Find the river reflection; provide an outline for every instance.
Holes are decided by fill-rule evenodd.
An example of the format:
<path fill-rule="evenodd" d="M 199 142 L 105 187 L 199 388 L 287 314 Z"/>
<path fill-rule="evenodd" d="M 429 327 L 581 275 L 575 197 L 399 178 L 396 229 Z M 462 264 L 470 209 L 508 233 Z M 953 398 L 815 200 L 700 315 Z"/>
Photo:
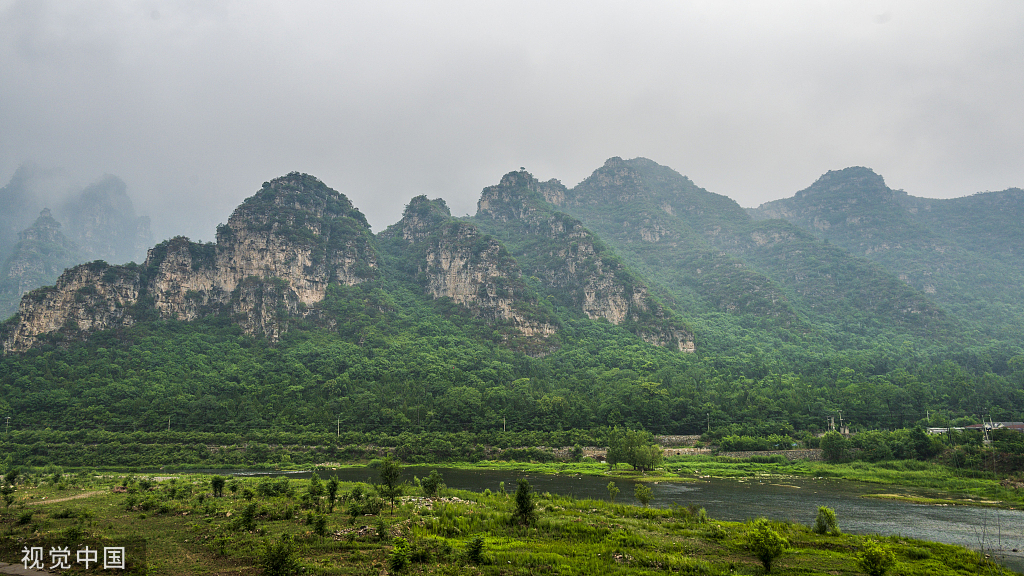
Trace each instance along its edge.
<path fill-rule="evenodd" d="M 961 545 L 978 550 L 982 549 L 999 563 L 1015 571 L 1024 572 L 1024 512 L 963 506 L 934 506 L 859 497 L 865 493 L 893 492 L 897 489 L 847 481 L 822 479 L 750 480 L 711 479 L 688 483 L 652 483 L 653 496 L 652 505 L 662 507 L 695 505 L 705 508 L 711 517 L 729 521 L 739 521 L 762 516 L 777 520 L 787 520 L 813 525 L 818 506 L 823 505 L 835 509 L 842 531 L 859 534 L 900 535 L 920 539 Z M 558 476 L 507 471 L 454 469 L 410 466 L 402 468 L 406 480 L 412 480 L 413 476 L 424 477 L 433 469 L 438 469 L 449 487 L 480 492 L 487 488 L 496 493 L 502 481 L 510 492 L 515 490 L 517 478 L 526 477 L 537 492 L 548 492 L 580 498 L 608 499 L 608 478 L 588 476 Z M 336 477 L 342 481 L 376 481 L 376 471 L 369 468 L 346 468 L 320 472 L 323 478 Z M 634 481 L 615 480 L 620 492 L 618 502 L 638 504 L 633 497 Z M 286 475 L 280 472 L 235 472 L 230 473 L 246 475 Z M 288 477 L 307 478 L 310 473 L 287 473 Z"/>

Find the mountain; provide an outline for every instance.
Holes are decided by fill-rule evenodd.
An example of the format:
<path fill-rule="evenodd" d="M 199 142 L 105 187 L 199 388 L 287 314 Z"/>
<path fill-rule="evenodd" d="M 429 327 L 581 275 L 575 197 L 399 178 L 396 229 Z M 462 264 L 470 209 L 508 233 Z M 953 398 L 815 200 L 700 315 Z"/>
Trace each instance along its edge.
<path fill-rule="evenodd" d="M 19 233 L 18 242 L 13 248 L 13 252 L 0 269 L 0 313 L 5 318 L 16 309 L 23 294 L 31 290 L 53 282 L 66 269 L 84 260 L 77 245 L 70 241 L 61 231 L 61 224 L 52 218 L 50 210 L 44 208 L 33 225 Z"/>
<path fill-rule="evenodd" d="M 628 160 L 613 158 L 582 182 L 555 199 L 564 210 L 579 218 L 666 290 L 684 314 L 705 326 L 705 337 L 718 350 L 735 331 L 758 327 L 769 330 L 784 341 L 825 337 L 837 347 L 861 346 L 865 340 L 889 332 L 954 340 L 959 329 L 923 292 L 908 287 L 878 265 L 818 239 L 800 227 L 777 221 L 757 222 L 732 199 L 706 191 L 673 170 L 643 158 Z"/>
<path fill-rule="evenodd" d="M 189 431 L 278 430 L 334 434 L 338 427 L 369 433 L 550 431 L 618 425 L 664 433 L 698 433 L 712 427 L 731 434 L 781 434 L 820 429 L 825 418 L 840 411 L 856 425 L 888 428 L 989 413 L 996 420 L 1019 420 L 1023 408 L 1024 350 L 1010 323 L 988 337 L 977 321 L 938 298 L 942 293 L 909 283 L 866 248 L 845 248 L 814 229 L 776 218 L 756 219 L 734 202 L 651 160 L 612 158 L 573 188 L 517 170 L 482 190 L 475 216 L 454 219 L 443 200 L 412 197 L 400 221 L 374 236 L 361 212 L 346 197 L 310 175 L 292 173 L 265 183 L 217 228 L 216 243 L 201 244 L 180 236 L 155 245 L 142 264 L 87 263 L 67 269 L 53 285 L 31 291 L 21 299 L 18 314 L 0 325 L 0 409 L 44 429 L 166 430 L 168 418 Z M 901 242 L 943 242 L 947 252 L 1010 262 L 1019 254 L 1012 217 L 976 215 L 973 210 L 1013 210 L 1017 196 L 1011 190 L 950 207 L 888 193 L 871 174 L 859 173 L 859 186 L 887 207 L 876 217 L 905 219 L 877 225 L 865 245 L 878 246 L 884 234 L 906 233 Z M 971 223 L 990 222 L 987 231 L 962 224 L 956 210 Z M 43 221 L 38 228 L 56 238 L 55 227 Z M 828 230 L 840 230 L 847 219 L 837 216 Z M 430 452 L 452 453 L 440 439 Z M 869 201 L 847 202 L 858 210 Z M 839 179 L 819 191 L 827 195 Z"/>
<path fill-rule="evenodd" d="M 76 186 L 66 174 L 58 170 L 46 170 L 27 163 L 20 167 L 6 186 L 0 189 L 0 310 L 0 318 L 7 318 L 16 311 L 21 295 L 32 289 L 54 283 L 65 268 L 92 260 L 100 259 L 116 263 L 142 260 L 152 241 L 148 217 L 136 215 L 124 182 L 114 176 L 108 175 L 83 189 Z M 33 223 L 36 213 L 46 215 Z"/>
<path fill-rule="evenodd" d="M 853 167 L 827 173 L 810 186 L 791 197 L 766 203 L 749 211 L 757 219 L 779 219 L 798 225 L 818 237 L 853 254 L 875 262 L 909 286 L 924 293 L 974 334 L 972 338 L 1013 338 L 1024 330 L 1024 239 L 1019 223 L 1024 217 L 1024 191 L 1017 189 L 981 193 L 957 199 L 934 199 L 918 198 L 886 186 L 883 178 L 867 168 Z"/>
<path fill-rule="evenodd" d="M 624 327 L 649 343 L 660 346 L 670 346 L 682 351 L 694 351 L 693 334 L 684 322 L 654 296 L 649 286 L 577 219 L 553 209 L 548 199 L 560 197 L 566 191 L 558 181 L 540 182 L 524 170 L 504 175 L 499 184 L 484 189 L 473 221 L 492 234 L 504 239 L 508 247 L 529 275 L 536 278 L 551 300 L 592 320 L 602 319 Z"/>
<path fill-rule="evenodd" d="M 37 343 L 42 336 L 54 334 L 79 338 L 95 331 L 127 327 L 139 321 L 161 318 L 192 320 L 207 315 L 234 314 L 247 334 L 259 334 L 275 341 L 287 327 L 288 317 L 310 315 L 312 306 L 323 299 L 330 284 L 354 285 L 374 278 L 377 255 L 366 218 L 346 198 L 311 176 L 293 173 L 264 184 L 263 188 L 234 211 L 227 224 L 218 227 L 216 244 L 198 244 L 180 236 L 151 248 L 144 265 L 111 265 L 99 260 L 64 271 L 54 286 L 37 289 L 23 297 L 15 327 L 4 339 L 4 351 L 25 351 Z"/>
<path fill-rule="evenodd" d="M 470 310 L 473 315 L 506 327 L 506 338 L 521 339 L 520 347 L 538 354 L 556 344 L 550 337 L 556 333 L 558 321 L 548 306 L 544 306 L 535 290 L 525 283 L 518 264 L 501 242 L 483 233 L 473 224 L 453 219 L 447 206 L 442 199 L 428 200 L 424 195 L 411 199 L 400 221 L 380 234 L 382 244 L 395 258 L 401 268 L 421 284 L 425 293 L 436 299 L 445 298 Z"/>
<path fill-rule="evenodd" d="M 115 176 L 107 175 L 87 187 L 79 193 L 67 199 L 56 208 L 59 220 L 64 223 L 64 233 L 79 246 L 86 260 L 100 259 L 114 263 L 120 263 L 141 260 L 152 241 L 149 217 L 137 216 L 125 183 Z"/>

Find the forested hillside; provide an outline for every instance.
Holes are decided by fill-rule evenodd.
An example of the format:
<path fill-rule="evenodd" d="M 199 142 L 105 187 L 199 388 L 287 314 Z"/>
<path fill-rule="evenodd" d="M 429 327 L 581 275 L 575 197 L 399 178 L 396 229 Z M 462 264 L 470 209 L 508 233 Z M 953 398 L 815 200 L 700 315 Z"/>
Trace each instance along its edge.
<path fill-rule="evenodd" d="M 20 312 L 0 326 L 7 353 L 0 362 L 0 414 L 12 415 L 11 429 L 264 433 L 437 432 L 555 431 L 621 425 L 658 433 L 786 434 L 820 429 L 838 411 L 857 428 L 896 428 L 926 421 L 1024 420 L 1024 357 L 1019 338 L 983 339 L 962 328 L 971 322 L 877 263 L 786 221 L 756 221 L 730 199 L 705 191 L 677 173 L 646 159 L 612 159 L 573 189 L 517 170 L 482 192 L 476 217 L 453 219 L 442 199 L 412 198 L 401 221 L 375 236 L 352 202 L 312 176 L 293 173 L 266 183 L 218 229 L 216 244 L 199 244 L 180 237 L 155 246 L 142 266 L 84 265 L 65 272 L 56 285 L 25 295 Z M 990 233 L 961 232 L 975 252 L 994 240 Z"/>
<path fill-rule="evenodd" d="M 904 283 L 922 292 L 949 312 L 968 333 L 966 340 L 1018 338 L 1024 328 L 1024 236 L 1020 224 L 1024 216 L 1024 191 L 1018 189 L 981 193 L 957 199 L 931 199 L 914 197 L 901 190 L 893 190 L 886 186 L 883 178 L 867 168 L 855 167 L 827 173 L 812 185 L 790 198 L 770 202 L 750 211 L 755 217 L 784 219 L 849 252 L 876 262 Z"/>

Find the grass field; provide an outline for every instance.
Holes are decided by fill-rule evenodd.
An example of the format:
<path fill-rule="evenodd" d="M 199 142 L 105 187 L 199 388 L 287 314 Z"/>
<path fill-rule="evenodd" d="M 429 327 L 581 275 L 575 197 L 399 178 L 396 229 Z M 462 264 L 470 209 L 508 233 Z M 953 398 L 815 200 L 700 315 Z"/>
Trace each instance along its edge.
<path fill-rule="evenodd" d="M 537 521 L 529 526 L 515 520 L 516 495 L 443 490 L 439 498 L 426 498 L 418 486 L 407 486 L 394 511 L 366 484 L 342 483 L 332 512 L 325 496 L 310 495 L 311 481 L 261 478 L 227 479 L 222 496 L 214 497 L 210 476 L 188 475 L 161 478 L 82 474 L 71 476 L 31 476 L 19 482 L 13 503 L 0 514 L 0 561 L 19 563 L 23 546 L 89 542 L 110 546 L 145 542 L 145 563 L 135 560 L 126 574 L 276 574 L 301 566 L 306 574 L 429 574 L 558 575 L 757 574 L 764 572 L 749 544 L 750 524 L 709 520 L 700 510 L 688 508 L 657 509 L 534 493 Z M 817 534 L 801 524 L 771 522 L 769 527 L 790 543 L 772 567 L 771 574 L 864 574 L 856 559 L 869 539 L 861 536 Z M 888 536 L 875 539 L 898 561 L 890 575 L 1012 574 L 967 549 Z"/>

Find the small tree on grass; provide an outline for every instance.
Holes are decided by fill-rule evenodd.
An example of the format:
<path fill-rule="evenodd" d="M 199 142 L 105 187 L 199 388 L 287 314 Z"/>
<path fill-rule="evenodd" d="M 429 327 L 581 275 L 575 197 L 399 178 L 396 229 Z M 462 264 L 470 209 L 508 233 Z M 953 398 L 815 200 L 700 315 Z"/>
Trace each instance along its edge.
<path fill-rule="evenodd" d="M 407 541 L 403 538 L 395 538 L 392 550 L 388 558 L 388 567 L 395 572 L 400 572 L 404 570 L 409 563 L 409 546 Z"/>
<path fill-rule="evenodd" d="M 870 576 L 883 576 L 891 568 L 895 565 L 896 561 L 894 552 L 889 548 L 873 540 L 867 540 L 862 546 L 861 550 L 857 557 L 858 565 Z"/>
<path fill-rule="evenodd" d="M 214 497 L 222 497 L 223 495 L 224 487 L 226 482 L 226 478 L 219 476 L 213 476 L 211 479 L 211 487 Z"/>
<path fill-rule="evenodd" d="M 292 539 L 289 534 L 282 534 L 277 543 L 266 542 L 259 563 L 265 576 L 291 576 L 300 572 L 301 567 L 296 559 Z"/>
<path fill-rule="evenodd" d="M 339 489 L 339 482 L 336 477 L 331 477 L 327 483 L 327 491 L 329 511 L 333 512 Z"/>
<path fill-rule="evenodd" d="M 818 534 L 828 534 L 834 536 L 840 535 L 841 531 L 838 526 L 834 510 L 824 506 L 819 506 L 817 515 L 813 531 Z"/>
<path fill-rule="evenodd" d="M 427 497 L 435 497 L 444 486 L 442 475 L 436 470 L 432 470 L 428 476 L 421 481 L 421 486 L 424 492 Z"/>
<path fill-rule="evenodd" d="M 379 484 L 376 485 L 376 489 L 381 497 L 390 501 L 393 515 L 394 513 L 395 500 L 403 494 L 403 487 L 400 483 L 401 470 L 400 466 L 390 455 L 380 463 L 379 474 Z"/>
<path fill-rule="evenodd" d="M 768 520 L 764 518 L 759 518 L 750 525 L 746 535 L 749 548 L 761 562 L 766 572 L 770 572 L 773 563 L 785 550 L 789 546 L 789 542 L 772 528 Z"/>
<path fill-rule="evenodd" d="M 536 505 L 532 488 L 529 482 L 524 478 L 518 479 L 518 487 L 515 495 L 516 507 L 516 511 L 515 515 L 519 522 L 528 526 L 533 525 L 537 519 Z"/>
<path fill-rule="evenodd" d="M 637 500 L 646 507 L 652 499 L 653 493 L 651 488 L 646 485 L 637 483 L 635 486 L 634 494 Z"/>
<path fill-rule="evenodd" d="M 472 540 L 467 544 L 466 551 L 466 558 L 469 563 L 476 565 L 483 564 L 483 554 L 484 542 L 482 538 L 478 537 Z"/>
<path fill-rule="evenodd" d="M 236 520 L 235 523 L 236 528 L 242 531 L 254 531 L 256 528 L 256 519 L 258 506 L 256 502 L 249 502 L 243 510 Z"/>
<path fill-rule="evenodd" d="M 611 502 L 614 502 L 616 498 L 620 492 L 620 490 L 615 484 L 612 480 L 607 486 L 607 488 Z"/>
<path fill-rule="evenodd" d="M 311 504 L 317 511 L 321 510 L 321 498 L 324 494 L 325 491 L 323 482 L 317 473 L 314 471 L 310 478 L 308 491 L 307 492 Z"/>

